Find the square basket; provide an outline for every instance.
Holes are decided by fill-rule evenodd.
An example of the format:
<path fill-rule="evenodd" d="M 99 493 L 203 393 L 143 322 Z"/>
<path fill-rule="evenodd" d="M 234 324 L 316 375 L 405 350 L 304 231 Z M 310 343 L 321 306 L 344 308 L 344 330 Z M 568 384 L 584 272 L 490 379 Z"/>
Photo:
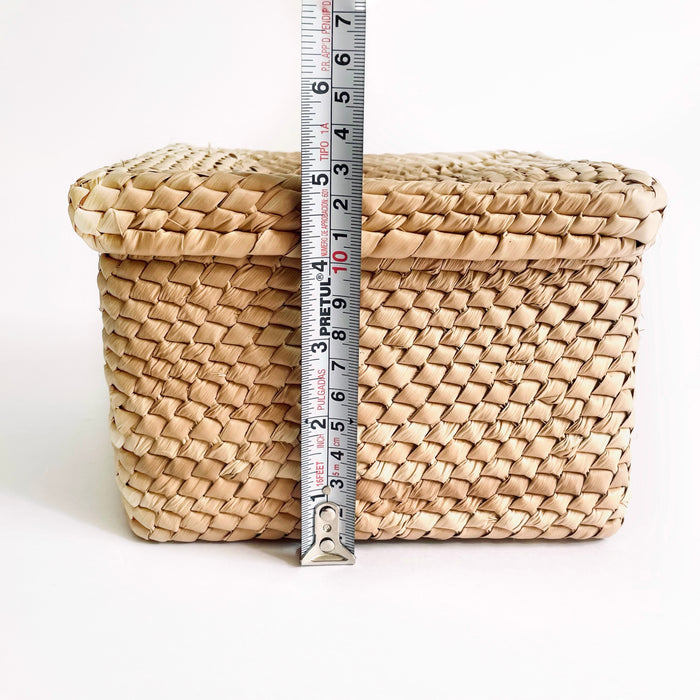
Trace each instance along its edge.
<path fill-rule="evenodd" d="M 588 538 L 610 536 L 622 523 L 627 501 L 641 257 L 655 237 L 666 202 L 663 188 L 646 173 L 605 162 L 561 161 L 538 154 L 499 152 L 364 155 L 356 538 Z M 133 532 L 146 539 L 183 541 L 300 537 L 300 154 L 249 150 L 226 151 L 177 144 L 86 174 L 69 188 L 69 215 L 77 233 L 100 254 L 98 282 L 104 326 L 104 356 L 118 484 Z"/>

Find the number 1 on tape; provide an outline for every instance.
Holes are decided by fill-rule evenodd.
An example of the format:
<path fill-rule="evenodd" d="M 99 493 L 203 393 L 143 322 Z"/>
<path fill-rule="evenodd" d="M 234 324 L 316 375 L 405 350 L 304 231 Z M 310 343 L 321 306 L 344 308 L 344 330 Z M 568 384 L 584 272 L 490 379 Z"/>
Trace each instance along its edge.
<path fill-rule="evenodd" d="M 365 0 L 305 0 L 302 5 L 302 211 L 301 308 L 302 350 L 301 409 L 301 565 L 354 564 L 355 510 L 357 459 L 357 426 L 364 98 Z"/>

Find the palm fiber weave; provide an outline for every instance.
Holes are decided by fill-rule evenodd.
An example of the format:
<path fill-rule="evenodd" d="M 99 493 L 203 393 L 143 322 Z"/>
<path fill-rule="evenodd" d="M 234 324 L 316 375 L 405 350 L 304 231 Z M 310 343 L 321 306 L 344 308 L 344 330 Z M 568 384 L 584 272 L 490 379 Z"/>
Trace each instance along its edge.
<path fill-rule="evenodd" d="M 603 162 L 564 162 L 538 154 L 503 152 L 366 155 L 364 168 L 356 538 L 588 538 L 610 536 L 621 525 L 627 502 L 641 256 L 655 237 L 666 202 L 662 187 L 646 173 Z M 69 188 L 69 213 L 75 229 L 100 256 L 98 281 L 104 325 L 104 350 L 118 483 L 133 531 L 146 539 L 183 541 L 299 537 L 300 301 L 300 154 L 249 150 L 228 151 L 177 144 L 87 174 Z"/>

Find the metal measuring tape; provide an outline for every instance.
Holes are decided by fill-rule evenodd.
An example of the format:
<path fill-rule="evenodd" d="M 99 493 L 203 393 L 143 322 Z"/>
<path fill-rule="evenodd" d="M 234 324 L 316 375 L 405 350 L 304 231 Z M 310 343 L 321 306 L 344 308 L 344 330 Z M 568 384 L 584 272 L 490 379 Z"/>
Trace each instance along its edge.
<path fill-rule="evenodd" d="M 363 146 L 365 38 L 365 0 L 304 0 L 302 4 L 302 118 L 301 141 L 302 184 L 301 333 L 301 565 L 354 564 L 357 434 Z"/>

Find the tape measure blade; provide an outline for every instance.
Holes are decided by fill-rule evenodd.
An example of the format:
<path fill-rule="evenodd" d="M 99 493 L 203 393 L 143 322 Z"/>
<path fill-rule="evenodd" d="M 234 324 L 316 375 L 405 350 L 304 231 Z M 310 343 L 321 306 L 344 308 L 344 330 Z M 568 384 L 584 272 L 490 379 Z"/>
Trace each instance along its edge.
<path fill-rule="evenodd" d="M 363 149 L 365 0 L 319 0 L 302 4 L 302 275 L 301 476 L 302 564 L 354 563 L 355 499 L 357 464 L 357 422 Z"/>

